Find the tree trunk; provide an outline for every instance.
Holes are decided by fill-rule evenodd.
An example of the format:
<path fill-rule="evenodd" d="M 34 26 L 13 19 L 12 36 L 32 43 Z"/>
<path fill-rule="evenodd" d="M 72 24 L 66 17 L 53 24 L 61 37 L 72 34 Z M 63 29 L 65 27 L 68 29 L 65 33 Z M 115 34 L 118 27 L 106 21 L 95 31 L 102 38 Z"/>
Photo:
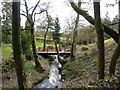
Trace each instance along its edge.
<path fill-rule="evenodd" d="M 43 51 L 45 51 L 46 47 L 46 38 L 48 30 L 48 26 L 44 36 L 44 42 L 43 47 Z"/>
<path fill-rule="evenodd" d="M 95 26 L 97 34 L 97 38 L 98 42 L 97 41 L 98 51 L 98 75 L 99 79 L 104 79 L 104 65 L 105 61 L 104 50 L 104 36 L 103 29 L 101 24 L 100 13 L 100 3 L 98 2 L 94 2 L 94 8 L 95 22 Z"/>
<path fill-rule="evenodd" d="M 118 27 L 119 39 L 118 45 L 112 57 L 109 68 L 109 73 L 110 75 L 114 75 L 115 73 L 115 69 L 117 62 L 118 59 L 120 55 L 120 54 L 120 0 L 118 4 L 119 4 L 118 6 L 119 8 L 119 23 Z"/>
<path fill-rule="evenodd" d="M 93 25 L 94 25 L 94 19 L 86 12 L 88 11 L 83 10 L 75 5 L 74 2 L 70 2 L 70 3 L 72 7 L 76 12 L 84 17 L 87 21 Z M 114 31 L 114 30 L 103 24 L 102 25 L 104 28 L 104 32 L 105 32 L 113 38 L 116 42 L 117 44 L 118 42 L 118 33 Z"/>
<path fill-rule="evenodd" d="M 71 55 L 70 58 L 71 56 L 71 61 L 73 61 L 75 59 L 76 51 L 77 38 L 77 30 L 79 19 L 79 15 L 78 13 L 75 21 L 75 27 L 73 33 L 73 39 L 71 49 Z"/>
<path fill-rule="evenodd" d="M 27 89 L 26 84 L 26 79 L 25 75 L 23 62 L 22 57 L 22 51 L 21 42 L 21 38 L 20 33 L 21 35 L 20 26 L 20 2 L 13 2 L 12 9 L 12 29 L 13 27 L 12 32 L 12 38 L 13 50 L 14 58 L 16 66 L 16 72 L 18 81 L 18 85 L 20 90 L 24 90 L 26 87 Z"/>
<path fill-rule="evenodd" d="M 120 0 L 119 2 L 119 6 L 118 4 L 119 10 L 119 39 L 120 37 Z M 119 89 L 120 87 L 120 77 L 119 78 Z M 118 74 L 120 75 L 120 73 Z M 120 43 L 120 40 L 119 41 Z"/>
<path fill-rule="evenodd" d="M 71 50 L 71 61 L 75 59 L 76 51 L 77 38 L 77 29 L 79 20 L 79 16 L 78 14 L 75 22 L 75 27 L 73 33 L 73 38 Z"/>
<path fill-rule="evenodd" d="M 58 61 L 60 58 L 59 50 L 58 49 L 56 40 L 53 42 L 55 42 L 55 46 L 57 54 Z"/>
<path fill-rule="evenodd" d="M 72 59 L 70 59 L 71 61 L 75 60 L 76 50 L 77 38 L 77 29 L 79 21 L 79 14 L 77 12 L 77 16 L 75 21 L 75 25 L 73 33 L 73 39 L 71 49 L 71 54 L 70 58 Z M 78 2 L 78 7 L 80 7 L 81 6 L 81 2 Z"/>
<path fill-rule="evenodd" d="M 109 73 L 110 75 L 114 75 L 115 71 L 115 66 L 116 68 L 117 61 L 120 55 L 120 39 L 119 37 L 119 42 L 117 47 L 112 57 L 109 68 Z"/>
<path fill-rule="evenodd" d="M 61 42 L 59 40 L 59 51 L 61 51 Z"/>
<path fill-rule="evenodd" d="M 34 31 L 34 25 L 31 25 L 31 41 L 33 54 L 35 62 L 35 69 L 41 72 L 43 72 L 44 71 L 40 63 L 40 61 L 38 57 L 36 48 L 35 44 Z"/>
<path fill-rule="evenodd" d="M 43 47 L 43 51 L 45 51 L 46 47 L 46 38 L 49 28 L 49 23 L 50 19 L 49 18 L 47 10 L 46 13 L 48 21 L 47 27 L 44 37 L 44 42 Z"/>

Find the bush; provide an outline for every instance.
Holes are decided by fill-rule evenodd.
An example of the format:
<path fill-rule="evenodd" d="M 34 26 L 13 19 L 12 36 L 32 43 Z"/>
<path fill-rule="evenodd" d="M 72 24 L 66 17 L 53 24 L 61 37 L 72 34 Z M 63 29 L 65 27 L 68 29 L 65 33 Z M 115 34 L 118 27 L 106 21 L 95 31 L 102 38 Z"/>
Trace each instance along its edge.
<path fill-rule="evenodd" d="M 89 50 L 89 48 L 87 47 L 82 47 L 82 50 L 85 51 Z"/>
<path fill-rule="evenodd" d="M 15 63 L 13 59 L 9 59 L 9 60 L 4 61 L 1 66 L 2 66 L 2 72 L 6 72 L 10 70 L 11 68 L 15 67 Z"/>
<path fill-rule="evenodd" d="M 26 30 L 24 31 L 22 31 L 21 35 L 22 49 L 23 55 L 26 55 L 26 59 L 31 59 L 32 57 L 32 52 L 31 47 L 32 49 L 31 44 L 30 31 Z"/>

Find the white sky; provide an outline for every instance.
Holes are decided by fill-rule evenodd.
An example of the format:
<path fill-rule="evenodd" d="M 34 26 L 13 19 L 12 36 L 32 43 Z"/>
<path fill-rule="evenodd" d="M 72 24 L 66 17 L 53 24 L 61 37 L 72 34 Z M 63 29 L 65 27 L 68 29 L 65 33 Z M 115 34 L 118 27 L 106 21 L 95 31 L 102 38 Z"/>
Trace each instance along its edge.
<path fill-rule="evenodd" d="M 75 11 L 72 9 L 72 7 L 69 7 L 65 2 L 69 0 L 41 0 L 41 2 L 48 2 L 48 1 L 51 1 L 51 6 L 52 8 L 50 8 L 50 13 L 52 15 L 52 17 L 55 17 L 58 16 L 61 24 L 61 27 L 63 27 L 65 23 L 65 20 L 70 18 L 71 16 L 77 16 L 75 15 L 76 14 Z M 110 16 L 111 20 L 118 14 L 118 6 L 116 5 L 113 7 L 111 6 L 110 7 L 107 7 L 105 5 L 108 4 L 109 6 L 110 4 L 115 4 L 115 0 L 101 0 L 101 3 L 100 4 L 101 4 L 101 18 L 105 17 L 105 15 L 107 11 L 109 13 L 109 16 Z M 83 8 L 87 8 L 88 7 L 88 8 L 91 8 L 91 10 L 88 11 L 89 14 L 94 17 L 94 14 L 93 11 L 95 11 L 93 10 L 93 5 L 90 5 L 90 7 L 88 7 L 89 5 L 86 5 L 84 4 L 82 5 Z M 29 2 L 30 5 L 33 5 L 34 4 L 35 5 L 37 3 L 38 0 L 27 0 Z M 24 19 L 22 19 L 22 23 L 21 24 L 24 25 L 24 23 L 23 22 L 25 21 L 25 18 Z M 80 17 L 80 19 L 84 19 L 84 18 Z M 87 23 L 87 21 L 83 23 Z M 88 2 L 89 0 L 87 0 Z M 92 3 L 92 2 L 91 2 Z M 22 17 L 23 18 L 23 17 Z"/>
<path fill-rule="evenodd" d="M 61 26 L 62 28 L 65 24 L 65 20 L 70 18 L 71 16 L 75 16 L 76 18 L 76 14 L 75 12 L 70 5 L 70 8 L 65 2 L 69 0 L 41 0 L 41 2 L 49 2 L 47 1 L 51 2 L 51 7 L 53 7 L 49 9 L 51 16 L 54 17 L 58 16 L 60 21 Z M 108 12 L 111 20 L 118 14 L 118 7 L 117 3 L 114 7 L 111 6 L 107 8 L 108 7 L 105 7 L 106 4 L 110 5 L 111 4 L 115 4 L 115 0 L 101 0 L 101 18 L 105 17 L 106 12 Z M 82 8 L 87 8 L 92 9 L 87 12 L 90 14 L 93 18 L 94 16 L 93 9 L 93 5 L 89 5 L 91 6 L 84 4 L 83 3 Z M 29 6 L 27 7 L 31 8 L 30 7 L 35 5 L 36 4 L 38 0 L 27 0 Z M 21 17 L 21 25 L 24 26 L 25 24 L 25 22 L 26 18 L 22 16 Z M 24 9 L 24 6 L 21 6 L 21 9 Z M 91 0 L 83 0 L 86 1 L 93 1 Z M 82 17 L 80 17 L 80 19 L 85 19 Z M 23 0 L 21 0 L 21 3 L 23 3 Z M 86 22 L 88 21 L 84 22 L 85 23 L 89 24 Z M 3 0 L 0 0 L 1 1 Z"/>

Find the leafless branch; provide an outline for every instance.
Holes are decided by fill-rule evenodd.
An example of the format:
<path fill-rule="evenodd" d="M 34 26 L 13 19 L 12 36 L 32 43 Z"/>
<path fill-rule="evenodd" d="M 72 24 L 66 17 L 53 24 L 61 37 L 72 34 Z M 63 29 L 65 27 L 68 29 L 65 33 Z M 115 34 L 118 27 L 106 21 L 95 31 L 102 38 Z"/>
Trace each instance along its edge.
<path fill-rule="evenodd" d="M 35 16 L 38 14 L 40 14 L 44 12 L 45 11 L 47 10 L 43 10 L 38 13 L 35 13 L 34 16 L 34 22 L 37 22 L 35 20 Z"/>
<path fill-rule="evenodd" d="M 110 24 L 107 26 L 113 26 L 114 25 L 119 24 L 119 22 L 115 22 L 115 23 Z"/>
<path fill-rule="evenodd" d="M 27 11 L 29 11 L 33 8 L 35 8 L 33 6 Z"/>
<path fill-rule="evenodd" d="M 28 21 L 28 22 L 32 23 L 28 16 L 22 13 L 19 15 L 22 15 L 26 17 Z"/>
<path fill-rule="evenodd" d="M 37 22 L 42 19 L 39 19 L 33 22 Z"/>
<path fill-rule="evenodd" d="M 26 0 L 24 0 L 25 3 L 26 13 L 28 17 L 28 6 Z"/>
<path fill-rule="evenodd" d="M 27 15 L 26 15 L 22 13 L 19 15 L 25 16 L 27 19 Z"/>
<path fill-rule="evenodd" d="M 24 13 L 27 13 L 23 10 L 20 10 Z"/>
<path fill-rule="evenodd" d="M 33 14 L 38 5 L 40 1 L 41 0 L 38 0 L 38 1 L 33 10 L 31 16 L 33 16 Z"/>

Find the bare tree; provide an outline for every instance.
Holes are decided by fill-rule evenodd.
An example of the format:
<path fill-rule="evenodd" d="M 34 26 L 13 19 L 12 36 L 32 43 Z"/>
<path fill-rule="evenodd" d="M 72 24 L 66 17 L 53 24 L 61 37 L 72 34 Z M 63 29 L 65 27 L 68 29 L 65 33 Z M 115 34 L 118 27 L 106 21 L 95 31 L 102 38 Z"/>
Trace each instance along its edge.
<path fill-rule="evenodd" d="M 13 0 L 12 11 L 12 38 L 13 50 L 14 58 L 16 66 L 16 70 L 18 81 L 19 88 L 20 90 L 24 90 L 26 87 L 26 79 L 24 69 L 22 57 L 21 41 L 21 39 L 20 32 L 21 34 L 20 25 L 20 2 L 14 2 L 14 0 Z"/>
<path fill-rule="evenodd" d="M 41 72 L 43 72 L 44 71 L 39 61 L 39 59 L 37 53 L 36 47 L 35 44 L 35 40 L 34 29 L 34 25 L 36 21 L 35 20 L 35 16 L 38 14 L 40 14 L 44 12 L 46 10 L 40 10 L 40 12 L 35 12 L 36 8 L 39 7 L 40 0 L 38 0 L 38 1 L 34 7 L 35 8 L 31 7 L 29 10 L 26 0 L 24 0 L 25 4 L 26 11 L 22 11 L 25 12 L 21 14 L 24 15 L 27 19 L 28 23 L 30 24 L 31 38 L 32 49 L 34 57 L 35 63 L 35 68 Z M 33 8 L 32 12 L 30 15 L 29 11 Z"/>
<path fill-rule="evenodd" d="M 49 15 L 47 9 L 46 11 L 47 21 L 47 25 L 46 30 L 44 36 L 43 51 L 45 51 L 46 47 L 46 40 L 47 34 L 50 28 L 53 28 L 50 26 L 53 26 L 52 17 Z"/>
<path fill-rule="evenodd" d="M 98 2 L 94 2 L 94 11 L 95 21 L 94 19 L 95 23 L 95 26 L 97 34 L 97 39 L 98 53 L 98 75 L 99 79 L 104 79 L 104 71 L 105 63 L 104 65 L 105 61 L 104 48 L 104 35 L 102 26 L 101 22 L 100 13 L 100 3 Z"/>

